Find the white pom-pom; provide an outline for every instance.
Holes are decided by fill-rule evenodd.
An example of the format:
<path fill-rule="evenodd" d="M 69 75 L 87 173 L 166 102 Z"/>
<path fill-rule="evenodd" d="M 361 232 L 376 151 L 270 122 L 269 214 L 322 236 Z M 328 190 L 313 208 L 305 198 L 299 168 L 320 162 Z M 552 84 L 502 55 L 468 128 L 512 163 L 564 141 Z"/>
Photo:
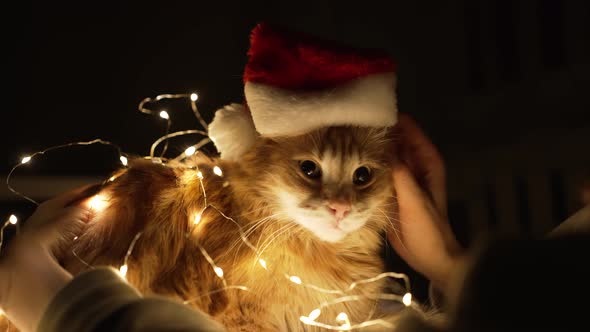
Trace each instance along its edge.
<path fill-rule="evenodd" d="M 220 153 L 222 159 L 231 160 L 236 161 L 248 150 L 253 146 L 256 140 L 257 134 L 254 124 L 250 115 L 245 109 L 243 105 L 234 103 L 226 106 L 216 112 L 214 119 L 209 125 L 209 134 L 217 149 Z"/>

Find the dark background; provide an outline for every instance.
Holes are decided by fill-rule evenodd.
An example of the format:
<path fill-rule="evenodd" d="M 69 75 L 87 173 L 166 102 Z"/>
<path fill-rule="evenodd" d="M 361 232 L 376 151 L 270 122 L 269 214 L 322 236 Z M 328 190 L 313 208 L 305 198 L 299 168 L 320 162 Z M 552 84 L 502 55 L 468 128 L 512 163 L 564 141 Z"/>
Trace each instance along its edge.
<path fill-rule="evenodd" d="M 590 178 L 590 103 L 588 94 L 590 86 L 590 1 L 472 1 L 390 1 L 385 5 L 377 2 L 305 1 L 283 3 L 278 1 L 225 1 L 199 2 L 99 2 L 45 1 L 23 2 L 5 10 L 3 53 L 11 55 L 3 70 L 7 75 L 4 103 L 0 174 L 5 175 L 24 155 L 54 145 L 100 137 L 117 143 L 127 152 L 147 155 L 150 145 L 165 129 L 165 121 L 136 111 L 140 99 L 163 93 L 199 93 L 198 105 L 208 121 L 216 108 L 242 99 L 242 74 L 250 29 L 263 19 L 357 46 L 386 48 L 399 64 L 399 108 L 418 119 L 441 150 L 448 165 L 451 221 L 463 244 L 470 245 L 478 232 L 496 231 L 540 236 L 583 205 L 579 191 L 584 180 Z M 16 172 L 13 184 L 40 201 L 66 188 L 104 176 L 118 164 L 114 150 L 98 147 L 75 148 L 46 155 Z M 189 129 L 197 125 L 186 102 L 155 105 L 167 108 L 174 122 L 172 130 Z M 32 210 L 32 206 L 1 189 L 1 219 L 14 212 L 24 219 Z M 180 153 L 190 140 L 173 140 L 170 154 Z"/>

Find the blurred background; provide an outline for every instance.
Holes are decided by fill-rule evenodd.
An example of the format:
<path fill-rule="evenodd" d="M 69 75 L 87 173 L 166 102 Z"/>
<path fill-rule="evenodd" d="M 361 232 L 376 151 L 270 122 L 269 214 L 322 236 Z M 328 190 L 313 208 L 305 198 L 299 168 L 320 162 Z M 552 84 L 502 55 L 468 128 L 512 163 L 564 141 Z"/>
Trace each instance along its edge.
<path fill-rule="evenodd" d="M 590 1 L 541 0 L 537 1 L 389 1 L 385 4 L 368 0 L 345 5 L 342 1 L 223 1 L 114 2 L 22 1 L 4 11 L 15 20 L 4 20 L 3 52 L 12 57 L 3 70 L 10 75 L 4 103 L 0 174 L 4 177 L 25 155 L 54 145 L 100 137 L 118 144 L 126 153 L 149 154 L 149 145 L 165 131 L 165 120 L 136 111 L 141 99 L 164 93 L 199 93 L 198 107 L 209 121 L 216 109 L 231 102 L 240 102 L 243 96 L 241 76 L 246 59 L 249 32 L 258 21 L 265 20 L 360 47 L 386 48 L 399 63 L 399 109 L 414 116 L 438 146 L 447 162 L 450 197 L 450 219 L 462 243 L 469 247 L 481 232 L 541 236 L 585 204 L 583 189 L 590 177 Z M 40 201 L 71 187 L 102 179 L 119 164 L 114 149 L 91 145 L 48 153 L 16 171 L 11 183 L 17 189 Z M 173 121 L 172 131 L 197 127 L 187 101 L 151 105 L 156 109 L 167 109 Z M 35 208 L 0 186 L 0 218 L 6 219 L 12 212 L 24 220 Z M 180 153 L 196 136 L 171 141 L 170 156 Z M 401 263 L 388 251 L 395 269 Z"/>

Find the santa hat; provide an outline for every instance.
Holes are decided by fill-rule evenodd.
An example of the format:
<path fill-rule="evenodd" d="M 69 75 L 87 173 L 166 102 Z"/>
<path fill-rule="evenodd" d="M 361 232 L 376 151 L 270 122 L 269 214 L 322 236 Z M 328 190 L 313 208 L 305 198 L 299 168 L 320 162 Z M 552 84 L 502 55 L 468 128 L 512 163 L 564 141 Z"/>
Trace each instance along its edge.
<path fill-rule="evenodd" d="M 209 129 L 209 133 L 223 159 L 236 160 L 253 145 L 258 135 L 269 137 L 300 135 L 322 127 L 348 125 L 370 127 L 390 127 L 397 123 L 396 65 L 384 51 L 351 48 L 263 23 L 256 26 L 251 34 L 248 60 L 243 77 L 244 81 L 245 103 L 227 106 L 217 111 Z"/>

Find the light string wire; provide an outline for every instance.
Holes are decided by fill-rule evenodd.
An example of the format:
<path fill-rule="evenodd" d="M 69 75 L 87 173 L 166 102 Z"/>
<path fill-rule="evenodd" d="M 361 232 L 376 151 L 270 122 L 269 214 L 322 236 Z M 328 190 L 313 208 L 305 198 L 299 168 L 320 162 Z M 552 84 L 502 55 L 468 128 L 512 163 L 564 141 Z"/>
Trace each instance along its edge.
<path fill-rule="evenodd" d="M 68 143 L 51 147 L 41 151 L 36 152 L 30 155 L 26 156 L 22 158 L 20 163 L 15 165 L 8 174 L 6 178 L 6 185 L 9 190 L 14 194 L 32 203 L 38 207 L 39 203 L 33 199 L 22 193 L 14 189 L 10 184 L 10 180 L 14 172 L 19 168 L 30 162 L 34 158 L 40 155 L 43 155 L 48 152 L 56 150 L 70 147 L 75 146 L 85 146 L 89 145 L 98 144 L 110 146 L 116 149 L 118 153 L 119 158 L 124 165 L 128 164 L 127 163 L 127 157 L 124 156 L 120 147 L 117 145 L 108 141 L 100 139 L 89 140 L 91 141 L 74 142 Z"/>
<path fill-rule="evenodd" d="M 406 291 L 403 297 L 392 294 L 360 295 L 343 296 L 329 302 L 324 302 L 320 304 L 319 308 L 313 310 L 311 316 L 301 316 L 299 320 L 305 324 L 331 329 L 342 330 L 349 330 L 361 328 L 373 325 L 381 325 L 387 327 L 392 327 L 391 323 L 381 319 L 366 321 L 355 325 L 351 325 L 346 313 L 342 313 L 338 316 L 346 317 L 343 324 L 339 326 L 321 323 L 314 321 L 321 315 L 321 310 L 329 306 L 343 302 L 358 301 L 368 297 L 372 297 L 377 299 L 390 300 L 401 302 L 408 306 L 412 305 L 409 279 L 407 275 L 401 273 L 391 272 L 384 272 L 374 277 L 356 281 L 350 284 L 345 290 L 327 289 L 311 284 L 303 283 L 299 277 L 294 275 L 284 274 L 285 278 L 294 283 L 305 287 L 310 288 L 322 293 L 344 295 L 354 289 L 359 285 L 370 283 L 389 277 L 403 280 Z M 234 219 L 228 216 L 213 204 L 208 204 L 207 199 L 207 195 L 203 181 L 204 176 L 201 170 L 197 166 L 197 176 L 204 200 L 204 206 L 195 216 L 193 222 L 194 227 L 189 232 L 189 234 L 193 232 L 201 221 L 204 213 L 210 208 L 214 210 L 225 219 L 231 221 L 237 228 L 241 239 L 255 254 L 256 258 L 261 266 L 268 271 L 266 260 L 263 259 L 257 247 L 249 241 L 241 225 Z M 211 266 L 218 277 L 222 279 L 224 288 L 228 288 L 223 269 L 216 264 L 212 258 L 203 247 L 199 243 L 199 248 L 202 254 Z M 218 166 L 214 166 L 214 173 L 218 176 L 222 176 L 222 171 Z M 232 288 L 250 291 L 247 287 L 234 285 Z M 185 301 L 185 303 L 195 302 L 195 299 Z"/>
<path fill-rule="evenodd" d="M 12 225 L 16 225 L 17 228 L 18 226 L 18 219 L 15 214 L 11 214 L 8 218 L 3 224 L 0 230 L 0 252 L 1 252 L 4 240 L 4 232 L 6 228 Z"/>
<path fill-rule="evenodd" d="M 164 137 L 166 137 L 170 130 L 172 122 L 169 113 L 165 110 L 161 110 L 160 112 L 154 111 L 144 105 L 166 99 L 182 99 L 189 98 L 191 109 L 202 127 L 206 131 L 208 130 L 208 126 L 198 110 L 196 102 L 198 100 L 198 96 L 195 92 L 190 94 L 163 94 L 159 95 L 154 98 L 150 97 L 145 98 L 138 104 L 138 110 L 143 113 L 153 115 L 157 113 L 159 117 L 166 120 L 167 124 L 166 131 Z M 152 146 L 150 153 L 150 157 L 154 159 L 155 149 L 160 142 L 156 141 Z M 169 141 L 166 140 L 165 145 L 161 153 L 160 157 L 164 157 L 167 150 Z M 207 136 L 206 132 L 204 135 Z"/>
<path fill-rule="evenodd" d="M 309 316 L 300 316 L 300 321 L 305 324 L 324 328 L 332 330 L 342 330 L 344 331 L 362 328 L 375 325 L 379 325 L 390 328 L 394 325 L 382 319 L 377 319 L 365 321 L 352 326 L 346 313 L 340 313 L 338 317 L 345 317 L 343 325 L 331 325 L 314 321 L 321 315 L 321 309 L 337 304 L 345 302 L 359 301 L 367 298 L 396 301 L 403 303 L 407 306 L 412 305 L 411 298 L 409 278 L 405 274 L 392 272 L 384 272 L 374 277 L 356 281 L 352 283 L 345 289 L 341 290 L 327 289 L 311 284 L 303 283 L 299 277 L 294 275 L 284 274 L 285 278 L 294 283 L 327 294 L 337 294 L 344 295 L 354 289 L 359 285 L 365 284 L 377 281 L 384 278 L 390 277 L 404 280 L 406 292 L 403 297 L 395 294 L 375 294 L 342 296 L 331 301 L 323 301 L 318 308 L 313 310 Z M 261 256 L 257 247 L 250 242 L 245 234 L 241 225 L 234 219 L 228 216 L 218 208 L 212 204 L 208 204 L 206 192 L 203 181 L 204 177 L 203 173 L 197 168 L 197 174 L 203 194 L 205 207 L 196 213 L 193 222 L 194 226 L 189 233 L 190 234 L 202 220 L 202 215 L 210 208 L 214 210 L 225 219 L 231 221 L 237 228 L 242 241 L 254 252 L 259 263 L 267 271 L 267 263 Z M 228 286 L 225 278 L 223 269 L 217 265 L 205 249 L 199 243 L 199 249 L 217 275 L 223 282 L 224 288 L 207 293 L 209 294 L 216 293 L 228 289 L 237 289 L 247 291 L 251 290 L 245 286 L 236 285 Z M 199 297 L 187 300 L 183 303 L 192 303 L 205 295 L 200 295 Z M 216 175 L 220 176 L 223 174 L 216 171 Z"/>
<path fill-rule="evenodd" d="M 331 301 L 324 301 L 307 316 L 301 316 L 299 320 L 305 324 L 332 330 L 346 331 L 363 328 L 375 325 L 380 325 L 391 328 L 392 324 L 382 319 L 369 320 L 352 325 L 346 313 L 342 312 L 335 318 L 341 325 L 331 325 L 315 321 L 321 314 L 321 310 L 339 303 L 358 301 L 368 298 L 402 302 L 405 306 L 420 310 L 412 300 L 409 279 L 406 274 L 391 272 L 384 272 L 374 277 L 352 282 L 347 289 L 327 289 L 311 284 L 305 283 L 297 276 L 284 273 L 284 277 L 293 283 L 305 287 L 327 294 L 343 295 Z M 167 161 L 163 157 L 168 145 L 169 139 L 186 135 L 201 135 L 206 137 L 188 148 L 173 160 L 177 162 L 198 152 L 205 145 L 212 141 L 207 132 L 208 127 L 197 108 L 196 102 L 199 96 L 195 93 L 189 94 L 165 94 L 159 95 L 154 98 L 146 98 L 141 101 L 138 107 L 140 112 L 153 115 L 158 113 L 144 106 L 148 103 L 152 103 L 166 99 L 190 98 L 191 109 L 204 130 L 186 130 L 169 133 L 171 125 L 170 115 L 164 109 L 157 114 L 167 121 L 167 129 L 165 134 L 159 138 L 152 144 L 149 157 L 143 157 L 166 165 Z M 192 222 L 193 226 L 187 234 L 189 236 L 200 222 L 203 213 L 210 208 L 214 210 L 225 219 L 231 221 L 237 228 L 241 239 L 255 254 L 259 264 L 268 271 L 267 263 L 261 256 L 257 247 L 251 243 L 239 223 L 224 213 L 217 207 L 207 202 L 207 195 L 203 181 L 204 176 L 201 170 L 196 166 L 196 175 L 199 180 L 204 200 L 204 206 L 193 218 Z M 118 146 L 110 142 L 100 139 L 90 141 L 69 143 L 48 148 L 23 158 L 20 163 L 14 166 L 9 173 L 6 180 L 6 184 L 11 192 L 37 205 L 38 202 L 10 187 L 10 178 L 16 169 L 28 163 L 35 157 L 54 150 L 79 145 L 104 144 L 114 147 L 119 155 L 119 159 L 125 167 L 128 163 L 128 159 Z M 346 295 L 359 285 L 375 282 L 384 278 L 392 278 L 404 280 L 406 293 L 402 296 L 394 294 L 382 294 Z M 185 304 L 191 303 L 202 297 L 231 289 L 246 291 L 251 291 L 248 287 L 241 285 L 228 285 L 222 268 L 218 266 L 210 255 L 201 244 L 197 243 L 202 255 L 211 266 L 216 275 L 221 279 L 224 287 L 202 294 L 197 298 L 185 300 Z M 129 268 L 128 263 L 134 248 L 143 233 L 139 232 L 135 236 L 129 246 L 119 270 L 120 275 L 125 278 Z M 12 224 L 16 224 L 16 216 L 12 215 L 1 227 L 0 242 L 0 249 L 2 242 L 5 228 Z M 162 142 L 166 144 L 160 157 L 155 157 L 155 151 Z M 218 176 L 223 176 L 222 169 L 215 165 L 213 172 Z M 88 267 L 93 267 L 73 252 L 74 256 Z M 115 181 L 116 177 L 110 177 L 108 182 Z"/>

